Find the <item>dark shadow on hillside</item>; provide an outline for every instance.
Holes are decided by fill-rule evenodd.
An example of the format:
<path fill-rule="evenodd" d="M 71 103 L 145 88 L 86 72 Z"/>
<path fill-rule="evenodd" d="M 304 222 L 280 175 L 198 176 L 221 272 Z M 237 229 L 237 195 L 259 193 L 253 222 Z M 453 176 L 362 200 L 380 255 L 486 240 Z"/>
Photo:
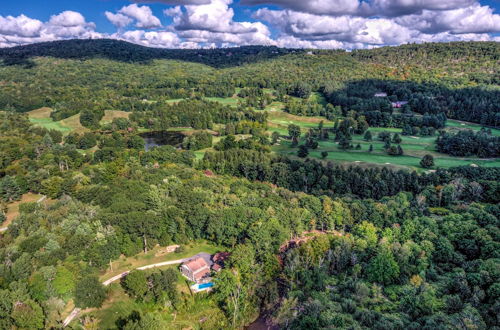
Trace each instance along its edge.
<path fill-rule="evenodd" d="M 117 61 L 132 63 L 147 63 L 152 60 L 163 59 L 178 60 L 204 64 L 216 68 L 231 67 L 270 59 L 297 52 L 302 52 L 301 50 L 285 49 L 272 46 L 246 46 L 234 48 L 199 49 L 173 49 L 151 48 L 130 43 L 124 41 L 108 39 L 86 40 L 75 39 L 69 40 L 40 43 L 17 47 L 0 49 L 0 58 L 4 59 L 3 65 L 16 65 L 29 66 L 35 64 L 29 59 L 39 56 L 47 56 L 66 59 L 79 59 L 104 58 Z"/>

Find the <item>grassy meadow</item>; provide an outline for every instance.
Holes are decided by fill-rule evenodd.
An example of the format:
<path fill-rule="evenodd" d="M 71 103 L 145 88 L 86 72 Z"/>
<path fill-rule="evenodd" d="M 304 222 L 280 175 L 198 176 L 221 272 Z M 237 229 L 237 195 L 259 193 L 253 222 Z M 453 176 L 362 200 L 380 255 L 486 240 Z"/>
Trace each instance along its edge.
<path fill-rule="evenodd" d="M 34 124 L 43 127 L 47 129 L 52 129 L 60 131 L 65 135 L 71 132 L 83 133 L 89 130 L 80 124 L 80 115 L 78 114 L 64 119 L 59 121 L 54 121 L 50 116 L 52 109 L 44 107 L 39 109 L 33 110 L 27 113 L 29 120 Z"/>

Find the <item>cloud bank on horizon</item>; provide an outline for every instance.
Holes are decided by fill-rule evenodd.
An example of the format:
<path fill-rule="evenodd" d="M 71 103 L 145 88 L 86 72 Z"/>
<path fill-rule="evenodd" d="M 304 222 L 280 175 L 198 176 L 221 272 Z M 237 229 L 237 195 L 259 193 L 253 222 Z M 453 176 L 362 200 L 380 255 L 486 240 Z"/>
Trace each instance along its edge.
<path fill-rule="evenodd" d="M 0 15 L 0 47 L 9 47 L 37 42 L 81 38 L 114 38 L 152 47 L 178 48 L 221 47 L 248 45 L 271 45 L 296 48 L 342 48 L 346 49 L 367 48 L 416 42 L 438 42 L 472 40 L 487 40 L 500 41 L 500 15 L 490 6 L 475 0 L 286 0 L 241 0 L 236 3 L 232 0 L 135 0 L 124 2 L 122 8 L 116 11 L 106 11 L 102 13 L 115 28 L 115 32 L 100 32 L 95 23 L 88 22 L 82 13 L 68 10 L 56 13 L 46 22 L 22 14 L 18 16 Z M 154 13 L 149 5 L 154 3 L 164 5 L 163 12 L 159 15 Z M 235 10 L 241 17 L 246 15 L 246 19 L 236 19 Z"/>

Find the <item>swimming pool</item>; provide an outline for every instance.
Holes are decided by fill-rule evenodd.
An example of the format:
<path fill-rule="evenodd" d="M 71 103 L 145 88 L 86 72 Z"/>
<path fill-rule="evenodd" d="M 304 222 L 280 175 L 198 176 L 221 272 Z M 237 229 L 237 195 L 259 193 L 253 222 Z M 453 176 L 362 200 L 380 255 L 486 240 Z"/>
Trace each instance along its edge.
<path fill-rule="evenodd" d="M 201 284 L 198 285 L 198 289 L 200 289 L 200 290 L 213 287 L 214 284 L 211 282 L 207 283 Z"/>
<path fill-rule="evenodd" d="M 192 285 L 191 288 L 194 292 L 199 292 L 207 290 L 209 290 L 215 285 L 211 282 L 207 282 L 209 283 L 196 284 Z"/>

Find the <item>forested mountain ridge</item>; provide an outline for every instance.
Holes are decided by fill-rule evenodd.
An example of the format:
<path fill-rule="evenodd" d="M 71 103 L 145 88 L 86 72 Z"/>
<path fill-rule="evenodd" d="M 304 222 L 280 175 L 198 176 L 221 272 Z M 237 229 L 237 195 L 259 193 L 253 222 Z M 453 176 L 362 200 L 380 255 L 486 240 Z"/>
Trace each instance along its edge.
<path fill-rule="evenodd" d="M 34 57 L 39 57 L 43 56 L 70 59 L 78 59 L 105 58 L 117 61 L 145 63 L 155 59 L 169 59 L 200 63 L 216 67 L 222 67 L 235 66 L 280 56 L 295 52 L 304 52 L 300 50 L 287 49 L 270 46 L 245 46 L 234 48 L 192 49 L 173 49 L 153 48 L 113 39 L 76 39 L 70 40 L 39 43 L 9 48 L 0 49 L 0 57 L 10 64 L 29 64 L 28 59 Z"/>
<path fill-rule="evenodd" d="M 37 64 L 32 58 L 41 57 L 87 60 L 98 58 L 103 58 L 115 61 L 146 64 L 153 60 L 164 59 L 204 64 L 216 68 L 230 68 L 223 75 L 239 81 L 243 79 L 258 83 L 258 79 L 273 80 L 276 85 L 300 80 L 310 83 L 316 88 L 323 86 L 327 80 L 342 81 L 363 78 L 384 78 L 456 85 L 499 84 L 499 72 L 500 44 L 495 42 L 460 42 L 415 44 L 349 52 L 341 50 L 315 50 L 287 49 L 270 46 L 247 46 L 235 48 L 203 49 L 171 49 L 151 48 L 117 40 L 99 39 L 97 40 L 73 40 L 49 42 L 16 47 L 0 49 L 0 56 L 7 65 L 22 65 L 29 67 Z"/>
<path fill-rule="evenodd" d="M 348 52 L 341 50 L 319 50 L 289 49 L 272 46 L 244 46 L 232 48 L 197 49 L 175 49 L 153 48 L 113 39 L 76 39 L 70 40 L 47 42 L 9 48 L 0 48 L 0 57 L 9 61 L 16 59 L 24 59 L 43 56 L 71 59 L 87 59 L 99 57 L 128 62 L 144 62 L 155 59 L 168 59 L 197 62 L 217 67 L 226 67 L 242 65 L 258 61 L 281 57 L 288 54 L 329 55 L 347 55 L 362 61 L 369 61 L 377 64 L 398 67 L 402 65 L 419 65 L 434 68 L 438 65 L 450 65 L 449 61 L 488 64 L 489 60 L 498 62 L 500 59 L 499 42 L 460 42 L 411 44 Z"/>

